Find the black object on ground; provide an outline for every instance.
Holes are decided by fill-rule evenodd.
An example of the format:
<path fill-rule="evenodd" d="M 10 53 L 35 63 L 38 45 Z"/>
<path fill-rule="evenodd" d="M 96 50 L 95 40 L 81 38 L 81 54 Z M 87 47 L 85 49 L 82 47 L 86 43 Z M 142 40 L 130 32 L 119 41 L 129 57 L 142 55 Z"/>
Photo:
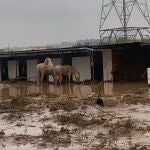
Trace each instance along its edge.
<path fill-rule="evenodd" d="M 96 101 L 96 105 L 97 104 L 101 106 L 104 106 L 103 100 L 99 97 L 101 97 L 101 89 L 103 81 L 101 82 L 100 82 L 99 86 L 98 97 Z"/>
<path fill-rule="evenodd" d="M 103 100 L 100 98 L 96 100 L 96 104 L 101 105 L 99 106 L 104 106 Z"/>

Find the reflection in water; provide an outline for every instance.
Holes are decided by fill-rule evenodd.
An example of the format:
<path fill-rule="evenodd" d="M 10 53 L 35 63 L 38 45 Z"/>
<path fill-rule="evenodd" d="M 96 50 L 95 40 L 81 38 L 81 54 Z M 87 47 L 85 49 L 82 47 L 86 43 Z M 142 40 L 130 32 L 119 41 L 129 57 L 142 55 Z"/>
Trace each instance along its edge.
<path fill-rule="evenodd" d="M 82 92 L 81 85 L 76 85 L 75 87 L 74 85 L 73 91 L 73 95 L 76 97 L 80 98 L 84 98 L 84 96 Z"/>
<path fill-rule="evenodd" d="M 1 89 L 0 92 L 0 96 L 5 99 L 6 98 L 10 97 L 9 96 L 10 89 L 9 88 L 9 87 L 5 87 Z"/>
<path fill-rule="evenodd" d="M 66 84 L 64 85 L 56 86 L 55 89 L 56 87 L 55 91 L 58 95 L 59 94 L 71 96 L 81 98 L 83 97 L 81 86 L 82 85 L 76 85 L 72 84 L 68 85 L 70 84 Z"/>
<path fill-rule="evenodd" d="M 150 100 L 150 88 L 148 88 L 148 97 Z"/>
<path fill-rule="evenodd" d="M 25 94 L 39 93 L 44 94 L 53 93 L 61 95 L 66 95 L 81 98 L 85 98 L 89 96 L 87 95 L 94 94 L 98 94 L 99 90 L 99 84 L 84 85 L 80 84 L 67 84 L 56 86 L 55 86 L 51 84 L 45 84 L 38 86 L 34 83 L 22 82 L 18 82 L 20 83 L 12 84 L 0 84 L 0 98 L 3 99 L 9 98 L 9 96 L 14 96 L 19 95 L 23 96 Z M 143 88 L 148 86 L 144 83 L 140 83 L 138 82 L 136 83 L 128 83 L 124 84 L 118 83 L 114 84 L 110 83 L 104 83 L 104 85 L 102 85 L 101 92 L 100 94 L 104 94 L 110 96 L 111 96 L 117 93 L 123 94 L 124 93 L 136 91 L 138 89 Z M 150 90 L 149 88 L 149 92 L 150 94 Z"/>
<path fill-rule="evenodd" d="M 0 88 L 0 98 L 2 99 L 7 96 L 9 99 L 9 96 L 15 96 L 19 95 L 24 96 L 25 94 L 29 94 L 38 93 L 43 94 L 54 93 L 60 95 L 66 95 L 74 97 L 83 98 L 88 97 L 86 96 L 93 92 L 93 87 L 90 85 L 72 84 L 68 84 L 60 85 L 56 86 L 51 84 L 45 84 L 38 86 L 37 85 L 33 83 L 29 83 L 23 82 L 22 84 L 20 83 L 14 84 L 10 84 L 10 86 Z"/>
<path fill-rule="evenodd" d="M 104 86 L 104 94 L 108 96 L 112 96 L 113 94 L 113 83 L 109 82 L 107 83 L 105 83 Z"/>
<path fill-rule="evenodd" d="M 92 93 L 92 87 L 89 85 L 82 85 L 81 88 L 82 96 L 85 97 L 86 97 Z"/>

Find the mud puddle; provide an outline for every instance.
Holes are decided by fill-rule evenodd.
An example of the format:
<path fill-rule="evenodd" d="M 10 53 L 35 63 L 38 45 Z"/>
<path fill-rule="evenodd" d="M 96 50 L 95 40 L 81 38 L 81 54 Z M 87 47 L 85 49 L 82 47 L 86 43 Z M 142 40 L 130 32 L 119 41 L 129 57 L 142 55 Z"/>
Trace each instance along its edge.
<path fill-rule="evenodd" d="M 29 149 L 34 150 L 75 150 L 79 149 L 84 150 L 89 150 L 136 149 L 150 149 L 150 107 L 149 90 L 146 83 L 120 83 L 112 85 L 111 83 L 103 84 L 101 93 L 102 97 L 106 99 L 104 108 L 96 104 L 99 88 L 99 84 L 93 84 L 87 85 L 75 84 L 59 86 L 56 87 L 52 85 L 43 84 L 43 86 L 38 87 L 33 83 L 19 82 L 17 83 L 1 83 L 0 86 L 0 150 L 25 150 Z M 110 105 L 113 101 L 117 102 L 116 105 Z"/>

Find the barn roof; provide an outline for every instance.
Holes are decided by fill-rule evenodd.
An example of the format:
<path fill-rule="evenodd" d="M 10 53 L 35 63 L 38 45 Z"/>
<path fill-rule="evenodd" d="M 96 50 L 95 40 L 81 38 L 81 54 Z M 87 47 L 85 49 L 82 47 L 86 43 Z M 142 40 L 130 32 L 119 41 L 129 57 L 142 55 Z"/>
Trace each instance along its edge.
<path fill-rule="evenodd" d="M 133 43 L 129 43 L 117 44 L 107 45 L 89 46 L 72 47 L 64 48 L 58 48 L 48 49 L 50 48 L 39 50 L 35 49 L 31 50 L 21 51 L 17 51 L 1 52 L 0 55 L 0 61 L 12 59 L 23 59 L 21 58 L 30 59 L 34 59 L 42 57 L 51 57 L 58 58 L 62 56 L 64 54 L 70 54 L 74 57 L 78 56 L 80 57 L 87 56 L 89 55 L 91 50 L 98 51 L 96 50 L 105 49 L 121 49 L 134 47 L 133 48 L 141 47 L 145 46 L 150 47 L 150 43 L 135 42 Z"/>

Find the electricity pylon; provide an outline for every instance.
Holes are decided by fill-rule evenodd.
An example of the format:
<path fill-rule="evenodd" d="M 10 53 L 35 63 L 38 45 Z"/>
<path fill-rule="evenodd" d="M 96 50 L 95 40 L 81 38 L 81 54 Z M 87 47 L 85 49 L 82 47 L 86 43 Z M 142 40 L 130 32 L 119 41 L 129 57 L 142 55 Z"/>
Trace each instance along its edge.
<path fill-rule="evenodd" d="M 150 19 L 147 2 L 146 0 L 103 0 L 102 3 L 101 15 L 100 22 L 99 35 L 100 33 L 100 40 L 101 44 L 120 43 L 126 42 L 143 41 L 150 41 Z M 139 12 L 142 18 L 144 18 L 145 24 L 147 24 L 148 25 L 144 27 L 140 25 L 140 26 L 129 26 L 130 22 L 132 21 L 131 16 L 132 15 L 136 15 L 132 13 L 135 9 Z M 120 27 L 115 28 L 111 28 L 107 29 L 105 24 L 112 12 L 113 9 L 115 13 L 120 23 Z M 111 18 L 110 24 L 112 24 L 114 20 L 114 17 L 113 19 Z M 143 23 L 142 21 L 141 25 Z M 133 24 L 135 25 L 137 23 Z"/>

